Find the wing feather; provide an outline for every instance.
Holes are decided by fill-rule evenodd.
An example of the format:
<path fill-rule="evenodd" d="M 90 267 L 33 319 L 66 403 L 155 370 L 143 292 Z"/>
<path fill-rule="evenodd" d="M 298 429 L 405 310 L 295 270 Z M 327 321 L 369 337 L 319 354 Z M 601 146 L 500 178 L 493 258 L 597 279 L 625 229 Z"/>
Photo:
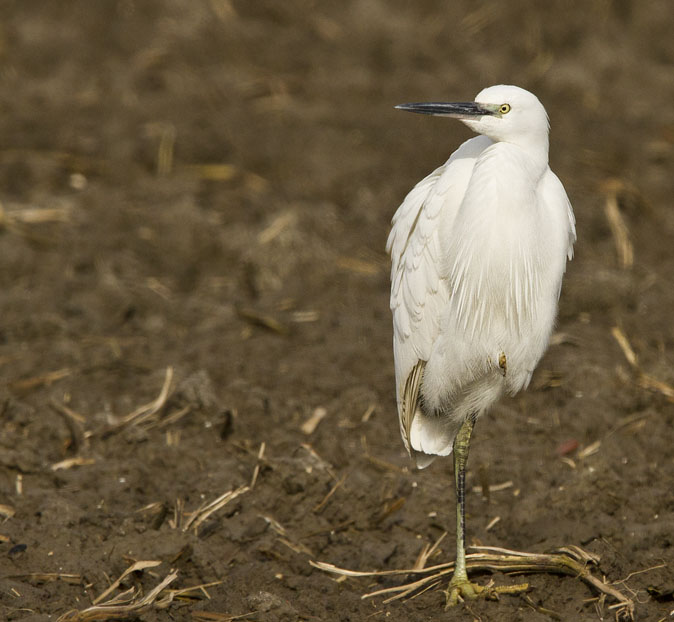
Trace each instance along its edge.
<path fill-rule="evenodd" d="M 562 242 L 566 248 L 566 257 L 569 261 L 573 258 L 574 250 L 574 244 L 576 241 L 576 226 L 575 216 L 570 202 L 568 196 L 562 183 L 557 176 L 553 172 L 549 170 L 543 180 L 542 189 L 542 197 L 544 202 L 553 214 L 558 215 L 560 231 L 566 230 L 566 239 Z M 561 278 L 565 270 L 564 266 L 560 272 L 560 280 L 559 284 L 558 295 L 561 290 Z"/>
<path fill-rule="evenodd" d="M 449 299 L 448 275 L 443 274 L 441 267 L 444 255 L 442 234 L 451 233 L 451 224 L 463 198 L 477 156 L 492 142 L 482 135 L 467 141 L 453 154 L 448 161 L 417 184 L 405 198 L 392 220 L 392 229 L 387 242 L 387 248 L 392 260 L 390 306 L 393 314 L 394 344 L 398 411 L 402 438 L 409 453 L 414 454 L 410 442 L 411 425 L 418 408 L 424 368 L 441 328 L 441 317 Z"/>

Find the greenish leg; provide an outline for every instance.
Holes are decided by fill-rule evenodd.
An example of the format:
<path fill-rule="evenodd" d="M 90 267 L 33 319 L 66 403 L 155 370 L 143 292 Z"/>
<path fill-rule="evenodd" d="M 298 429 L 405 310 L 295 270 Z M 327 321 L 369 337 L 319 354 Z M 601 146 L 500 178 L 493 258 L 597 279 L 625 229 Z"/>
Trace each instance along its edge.
<path fill-rule="evenodd" d="M 456 497 L 456 557 L 454 573 L 448 587 L 446 594 L 448 607 L 456 604 L 461 600 L 467 599 L 471 600 L 477 598 L 484 588 L 469 582 L 466 569 L 465 548 L 465 471 L 469 450 L 470 440 L 475 421 L 474 416 L 469 416 L 462 425 L 454 441 L 453 448 L 454 470 Z"/>
<path fill-rule="evenodd" d="M 470 416 L 463 423 L 454 441 L 453 450 L 456 497 L 456 517 L 457 521 L 456 538 L 456 557 L 454 573 L 446 591 L 446 608 L 453 606 L 464 600 L 474 600 L 481 596 L 497 598 L 499 594 L 512 594 L 524 591 L 528 588 L 527 584 L 494 587 L 490 584 L 484 587 L 469 581 L 466 568 L 465 545 L 465 469 L 469 451 L 470 440 L 475 422 L 475 416 Z"/>
<path fill-rule="evenodd" d="M 465 561 L 465 469 L 469 451 L 470 440 L 474 424 L 473 418 L 469 417 L 462 426 L 454 441 L 453 453 L 454 457 L 454 469 L 456 500 L 456 521 L 457 525 L 456 536 L 456 560 L 454 576 L 461 580 L 467 580 L 467 575 Z"/>

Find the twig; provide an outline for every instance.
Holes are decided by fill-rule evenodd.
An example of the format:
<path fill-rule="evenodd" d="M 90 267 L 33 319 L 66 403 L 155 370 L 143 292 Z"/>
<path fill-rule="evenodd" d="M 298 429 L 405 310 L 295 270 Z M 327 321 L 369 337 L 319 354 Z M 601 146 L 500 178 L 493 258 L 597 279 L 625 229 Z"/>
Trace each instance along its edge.
<path fill-rule="evenodd" d="M 99 605 L 94 605 L 81 611 L 73 610 L 67 612 L 58 618 L 57 622 L 82 622 L 105 621 L 122 618 L 127 618 L 152 605 L 158 608 L 164 608 L 172 602 L 174 595 L 170 591 L 162 600 L 157 600 L 161 592 L 173 581 L 177 578 L 178 573 L 174 570 L 169 573 L 162 582 L 142 598 L 138 598 L 139 594 L 132 588 Z"/>
<path fill-rule="evenodd" d="M 81 448 L 86 445 L 88 438 L 84 429 L 84 425 L 86 418 L 64 404 L 59 404 L 54 400 L 50 400 L 49 406 L 63 418 L 70 432 L 72 443 L 72 448 L 75 453 Z"/>
<path fill-rule="evenodd" d="M 638 361 L 637 356 L 631 346 L 627 337 L 619 326 L 614 326 L 611 330 L 612 335 L 620 347 L 626 359 L 631 366 L 638 369 Z"/>
<path fill-rule="evenodd" d="M 161 429 L 175 423 L 192 410 L 192 406 L 188 405 L 164 417 L 160 423 L 159 421 L 158 427 Z"/>
<path fill-rule="evenodd" d="M 57 207 L 51 208 L 25 207 L 20 209 L 4 210 L 0 203 L 0 229 L 7 226 L 7 229 L 12 229 L 21 224 L 25 225 L 40 224 L 54 222 L 69 222 L 72 210 L 72 206 Z"/>
<path fill-rule="evenodd" d="M 649 375 L 642 371 L 638 364 L 638 358 L 631 346 L 627 337 L 620 327 L 616 326 L 612 328 L 611 332 L 621 349 L 625 357 L 630 365 L 636 373 L 636 384 L 642 388 L 660 393 L 666 397 L 670 402 L 674 402 L 674 387 Z"/>
<path fill-rule="evenodd" d="M 634 253 L 632 244 L 630 240 L 629 230 L 620 210 L 618 198 L 619 194 L 625 189 L 625 185 L 621 180 L 615 179 L 609 179 L 602 185 L 606 196 L 604 211 L 607 219 L 613 236 L 620 264 L 623 269 L 631 268 L 634 260 Z"/>
<path fill-rule="evenodd" d="M 548 609 L 536 604 L 527 594 L 521 594 L 521 598 L 533 609 L 538 612 L 548 616 L 556 620 L 563 620 L 562 616 L 556 612 L 552 610 Z"/>
<path fill-rule="evenodd" d="M 601 440 L 597 440 L 581 450 L 577 454 L 577 459 L 582 460 L 595 454 L 598 452 L 602 442 Z"/>
<path fill-rule="evenodd" d="M 124 578 L 133 572 L 146 569 L 147 568 L 152 568 L 158 566 L 163 562 L 159 561 L 137 561 L 124 571 L 117 580 L 112 583 L 108 588 L 93 601 L 94 606 L 95 605 L 102 601 L 120 585 Z"/>
<path fill-rule="evenodd" d="M 167 591 L 173 594 L 174 598 L 178 598 L 183 597 L 193 591 L 200 590 L 209 600 L 210 598 L 205 588 L 212 587 L 224 583 L 224 578 L 223 580 L 215 581 L 179 589 L 172 589 Z"/>
<path fill-rule="evenodd" d="M 433 554 L 437 551 L 440 544 L 447 535 L 447 532 L 443 532 L 435 542 L 431 546 L 427 542 L 424 546 L 422 550 L 419 554 L 414 564 L 413 568 L 417 571 L 421 571 L 425 566 L 428 560 Z"/>
<path fill-rule="evenodd" d="M 262 460 L 263 460 L 266 444 L 265 442 L 262 442 L 258 452 L 256 465 L 255 465 L 250 485 L 251 490 L 254 488 L 258 478 L 261 466 L 260 465 Z"/>
<path fill-rule="evenodd" d="M 381 270 L 381 266 L 372 262 L 349 256 L 341 256 L 337 258 L 336 263 L 337 267 L 357 274 L 369 276 L 378 274 Z"/>
<path fill-rule="evenodd" d="M 160 393 L 156 399 L 146 404 L 141 406 L 129 414 L 123 417 L 114 419 L 111 430 L 116 431 L 130 424 L 136 425 L 146 420 L 160 411 L 166 403 L 173 377 L 173 367 L 170 366 L 166 369 L 164 382 Z"/>
<path fill-rule="evenodd" d="M 277 520 L 270 516 L 262 515 L 258 515 L 268 523 L 271 528 L 279 537 L 279 541 L 286 545 L 290 549 L 297 553 L 303 553 L 311 555 L 311 551 L 303 544 L 290 540 L 289 536 L 286 530 Z"/>
<path fill-rule="evenodd" d="M 327 410 L 323 407 L 319 407 L 314 410 L 312 414 L 302 425 L 300 429 L 306 435 L 311 435 L 316 429 L 321 421 L 324 419 L 327 414 Z"/>
<path fill-rule="evenodd" d="M 190 514 L 190 517 L 182 527 L 182 531 L 188 531 L 192 526 L 197 533 L 199 526 L 215 512 L 221 509 L 231 501 L 250 490 L 250 487 L 244 485 L 235 490 L 231 490 L 223 494 L 210 503 L 203 505 L 194 512 Z"/>
<path fill-rule="evenodd" d="M 551 553 L 539 554 L 515 551 L 496 547 L 470 547 L 483 552 L 473 553 L 466 556 L 466 565 L 469 570 L 510 573 L 557 573 L 577 577 L 601 593 L 608 595 L 617 601 L 615 608 L 622 609 L 633 620 L 634 602 L 620 591 L 593 575 L 590 570 L 590 565 L 598 563 L 598 557 L 588 553 L 575 546 L 567 546 Z M 407 597 L 430 584 L 438 584 L 441 577 L 451 574 L 454 569 L 454 563 L 447 563 L 419 570 L 414 568 L 403 570 L 364 572 L 342 569 L 329 564 L 310 561 L 311 565 L 319 569 L 344 576 L 359 577 L 383 576 L 396 574 L 429 575 L 407 584 L 385 588 L 363 595 L 362 599 L 394 593 L 386 602 Z"/>
<path fill-rule="evenodd" d="M 214 181 L 228 181 L 234 178 L 240 171 L 235 165 L 224 163 L 219 164 L 203 164 L 187 165 L 183 167 L 185 170 L 202 179 Z"/>
<path fill-rule="evenodd" d="M 488 486 L 489 493 L 502 491 L 513 487 L 514 485 L 513 481 L 509 480 L 499 484 L 493 484 Z M 482 492 L 484 487 L 478 486 L 473 488 L 474 492 Z"/>
<path fill-rule="evenodd" d="M 286 335 L 290 332 L 287 326 L 269 315 L 247 308 L 237 308 L 236 311 L 239 317 L 249 323 L 249 324 L 263 328 L 280 335 Z"/>
<path fill-rule="evenodd" d="M 663 563 L 640 570 L 631 572 L 623 579 L 613 582 L 615 585 L 619 584 L 623 584 L 627 581 L 634 576 L 648 572 L 658 569 L 667 567 L 667 564 Z"/>
<path fill-rule="evenodd" d="M 50 467 L 52 471 L 65 470 L 69 469 L 75 466 L 84 466 L 88 465 L 95 464 L 96 460 L 92 458 L 87 458 L 80 456 L 75 456 L 77 457 L 68 458 L 53 464 Z"/>
<path fill-rule="evenodd" d="M 10 519 L 15 515 L 16 511 L 14 507 L 9 505 L 0 504 L 0 517 L 4 517 L 6 519 Z"/>
<path fill-rule="evenodd" d="M 347 477 L 347 474 L 344 474 L 340 479 L 340 480 L 335 483 L 330 490 L 323 499 L 314 507 L 312 511 L 316 513 L 320 512 L 337 490 L 345 481 Z"/>
<path fill-rule="evenodd" d="M 406 497 L 400 497 L 383 507 L 380 513 L 371 519 L 371 523 L 374 525 L 378 525 L 381 523 L 387 518 L 396 512 L 403 507 L 406 502 Z"/>
<path fill-rule="evenodd" d="M 54 382 L 70 375 L 73 371 L 69 368 L 64 368 L 57 370 L 29 378 L 15 381 L 9 383 L 10 390 L 21 392 L 26 392 L 43 385 L 49 386 Z"/>
<path fill-rule="evenodd" d="M 666 383 L 652 377 L 642 372 L 641 372 L 637 380 L 637 384 L 642 388 L 660 393 L 666 397 L 670 402 L 674 402 L 674 387 Z"/>
<path fill-rule="evenodd" d="M 291 210 L 287 210 L 277 215 L 268 226 L 258 234 L 257 238 L 259 244 L 263 245 L 267 244 L 279 236 L 286 229 L 290 226 L 294 226 L 297 220 L 297 215 L 295 211 Z"/>
<path fill-rule="evenodd" d="M 361 423 L 367 423 L 375 411 L 376 409 L 376 404 L 372 403 L 368 407 L 364 413 L 361 418 Z"/>

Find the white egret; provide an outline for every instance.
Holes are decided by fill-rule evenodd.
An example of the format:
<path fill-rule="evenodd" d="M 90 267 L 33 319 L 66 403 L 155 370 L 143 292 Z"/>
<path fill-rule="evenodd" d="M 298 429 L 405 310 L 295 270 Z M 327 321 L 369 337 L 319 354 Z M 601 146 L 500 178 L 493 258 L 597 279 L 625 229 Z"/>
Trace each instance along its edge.
<path fill-rule="evenodd" d="M 505 393 L 512 395 L 525 388 L 548 345 L 555 320 L 566 259 L 571 259 L 576 236 L 574 215 L 562 183 L 548 166 L 549 124 L 546 111 L 536 96 L 520 87 L 500 85 L 483 89 L 471 103 L 418 103 L 396 106 L 403 111 L 456 118 L 480 135 L 465 142 L 450 156 L 449 160 L 416 185 L 396 211 L 387 244 L 392 260 L 391 305 L 394 329 L 394 351 L 399 421 L 405 447 L 421 469 L 437 457 L 453 453 L 457 502 L 456 566 L 446 594 L 448 605 L 478 596 L 484 589 L 468 580 L 465 561 L 465 468 L 472 430 L 477 417 Z"/>

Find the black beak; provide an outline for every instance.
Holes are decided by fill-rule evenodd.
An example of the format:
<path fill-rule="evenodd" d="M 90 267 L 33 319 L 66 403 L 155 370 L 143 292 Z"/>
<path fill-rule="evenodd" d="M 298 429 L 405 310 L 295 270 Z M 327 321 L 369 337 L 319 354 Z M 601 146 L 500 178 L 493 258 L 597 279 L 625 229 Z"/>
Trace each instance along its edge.
<path fill-rule="evenodd" d="M 475 102 L 446 103 L 444 102 L 429 102 L 425 103 L 413 103 L 403 104 L 395 106 L 396 109 L 422 114 L 438 116 L 444 116 L 461 119 L 493 114 L 492 111 Z"/>

